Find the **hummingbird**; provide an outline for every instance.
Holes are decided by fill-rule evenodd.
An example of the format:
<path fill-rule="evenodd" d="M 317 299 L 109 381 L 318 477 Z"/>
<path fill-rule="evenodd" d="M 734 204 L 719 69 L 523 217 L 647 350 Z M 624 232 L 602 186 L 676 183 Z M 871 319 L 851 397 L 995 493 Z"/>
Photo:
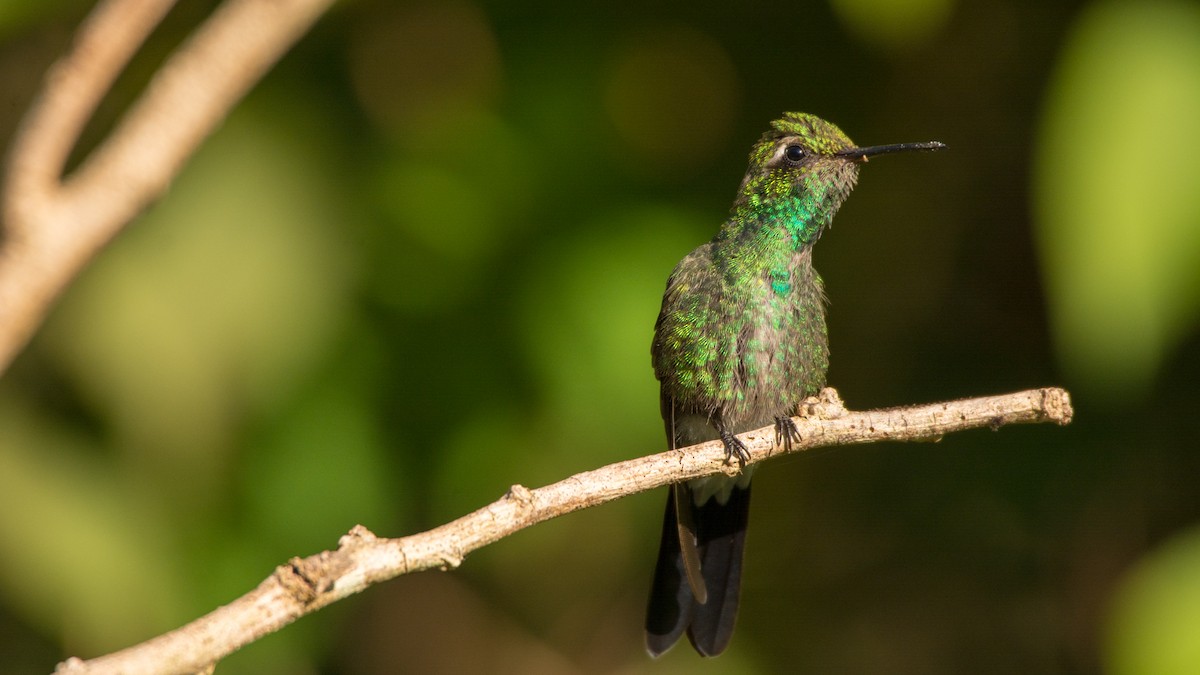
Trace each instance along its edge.
<path fill-rule="evenodd" d="M 647 651 L 655 658 L 666 651 L 686 632 L 694 649 L 703 656 L 716 656 L 726 649 L 732 636 L 738 607 L 753 466 L 745 467 L 749 451 L 735 434 L 774 424 L 777 442 L 789 446 L 800 437 L 792 418 L 801 403 L 824 388 L 829 360 L 823 280 L 813 268 L 812 250 L 855 185 L 860 165 L 879 154 L 942 149 L 943 143 L 929 142 L 858 147 L 836 126 L 813 115 L 792 112 L 775 121 L 755 145 L 729 215 L 713 239 L 692 251 L 677 264 L 668 280 L 652 344 L 652 362 L 660 387 L 660 407 L 670 449 L 721 439 L 727 462 L 737 461 L 744 469 L 737 477 L 711 476 L 670 486 L 645 625 Z"/>

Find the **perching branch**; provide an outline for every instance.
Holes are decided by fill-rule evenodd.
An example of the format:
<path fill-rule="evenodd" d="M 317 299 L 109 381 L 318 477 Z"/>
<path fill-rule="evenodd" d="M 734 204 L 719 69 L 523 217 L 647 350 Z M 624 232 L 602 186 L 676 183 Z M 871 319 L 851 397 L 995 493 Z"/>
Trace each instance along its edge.
<path fill-rule="evenodd" d="M 269 67 L 304 33 L 333 0 L 227 0 L 165 64 L 113 132 L 70 177 L 62 178 L 67 158 L 98 103 L 143 41 L 172 6 L 175 0 L 103 0 L 79 30 L 72 53 L 59 62 L 48 75 L 44 91 L 27 116 L 14 141 L 2 197 L 4 229 L 0 243 L 0 374 L 5 370 L 42 322 L 52 302 L 104 244 L 165 190 L 189 156 Z"/>
<path fill-rule="evenodd" d="M 61 675 L 112 673 L 195 673 L 207 669 L 227 655 L 313 611 L 399 575 L 435 568 L 446 570 L 459 566 L 467 554 L 527 527 L 561 515 L 676 482 L 718 473 L 737 474 L 739 466 L 725 464 L 723 444 L 715 441 L 608 465 L 532 490 L 514 484 L 503 498 L 459 519 L 426 532 L 395 539 L 380 539 L 360 525 L 339 540 L 338 548 L 281 565 L 253 591 L 187 625 L 136 646 L 86 662 L 73 657 L 55 671 Z M 1057 388 L 1044 388 L 1003 395 L 908 407 L 856 412 L 846 411 L 834 390 L 826 388 L 820 399 L 811 399 L 796 421 L 802 440 L 792 444 L 791 453 L 818 447 L 876 442 L 936 439 L 950 432 L 982 427 L 995 429 L 1008 424 L 1052 422 L 1062 425 L 1069 423 L 1073 413 L 1067 391 Z M 788 452 L 775 444 L 773 425 L 740 435 L 750 453 L 750 464 Z"/>

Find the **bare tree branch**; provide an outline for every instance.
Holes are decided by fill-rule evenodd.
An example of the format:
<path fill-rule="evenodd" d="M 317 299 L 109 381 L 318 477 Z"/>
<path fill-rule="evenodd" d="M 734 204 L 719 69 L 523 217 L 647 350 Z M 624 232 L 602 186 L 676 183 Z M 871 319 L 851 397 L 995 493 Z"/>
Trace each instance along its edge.
<path fill-rule="evenodd" d="M 27 116 L 15 139 L 2 198 L 5 229 L 0 247 L 0 374 L 5 370 L 39 326 L 53 301 L 101 247 L 165 190 L 188 157 L 268 68 L 302 35 L 334 0 L 230 0 L 223 4 L 164 65 L 115 130 L 68 179 L 62 177 L 66 160 L 88 119 L 121 70 L 173 4 L 174 0 L 103 0 L 79 30 L 72 53 L 57 64 L 47 78 L 45 89 Z"/>
<path fill-rule="evenodd" d="M 281 565 L 253 591 L 187 625 L 136 646 L 88 661 L 71 658 L 58 667 L 59 675 L 163 673 L 194 673 L 204 670 L 231 653 L 301 617 L 375 584 L 408 573 L 435 568 L 446 570 L 459 566 L 467 554 L 527 527 L 558 516 L 679 481 L 718 473 L 735 474 L 742 469 L 725 463 L 723 444 L 715 441 L 608 465 L 534 490 L 514 484 L 503 498 L 459 519 L 423 533 L 392 539 L 380 539 L 360 525 L 340 539 L 338 548 Z M 855 412 L 847 411 L 832 388 L 806 403 L 803 417 L 795 418 L 802 440 L 792 444 L 792 453 L 818 447 L 876 442 L 937 439 L 950 432 L 982 427 L 996 429 L 1007 424 L 1052 422 L 1062 425 L 1069 423 L 1073 413 L 1067 391 L 1055 387 L 910 407 Z M 775 443 L 774 425 L 740 435 L 754 463 L 787 452 Z"/>

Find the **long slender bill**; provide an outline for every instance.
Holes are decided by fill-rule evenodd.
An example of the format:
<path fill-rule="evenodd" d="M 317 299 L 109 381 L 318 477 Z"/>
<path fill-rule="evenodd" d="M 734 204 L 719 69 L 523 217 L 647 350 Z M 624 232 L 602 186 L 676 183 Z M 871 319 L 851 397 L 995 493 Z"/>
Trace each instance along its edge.
<path fill-rule="evenodd" d="M 860 161 L 866 161 L 873 156 L 898 152 L 917 151 L 933 151 L 945 148 L 945 144 L 937 141 L 906 143 L 850 148 L 837 152 L 837 156 L 850 158 Z"/>

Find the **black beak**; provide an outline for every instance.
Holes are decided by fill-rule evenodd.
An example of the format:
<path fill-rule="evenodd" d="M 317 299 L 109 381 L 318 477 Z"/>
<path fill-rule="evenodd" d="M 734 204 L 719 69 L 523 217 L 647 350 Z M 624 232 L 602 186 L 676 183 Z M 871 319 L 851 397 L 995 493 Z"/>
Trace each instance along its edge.
<path fill-rule="evenodd" d="M 906 143 L 874 146 L 849 148 L 835 153 L 836 156 L 864 162 L 873 156 L 898 152 L 917 151 L 933 151 L 945 148 L 945 144 L 935 141 L 928 142 Z"/>

